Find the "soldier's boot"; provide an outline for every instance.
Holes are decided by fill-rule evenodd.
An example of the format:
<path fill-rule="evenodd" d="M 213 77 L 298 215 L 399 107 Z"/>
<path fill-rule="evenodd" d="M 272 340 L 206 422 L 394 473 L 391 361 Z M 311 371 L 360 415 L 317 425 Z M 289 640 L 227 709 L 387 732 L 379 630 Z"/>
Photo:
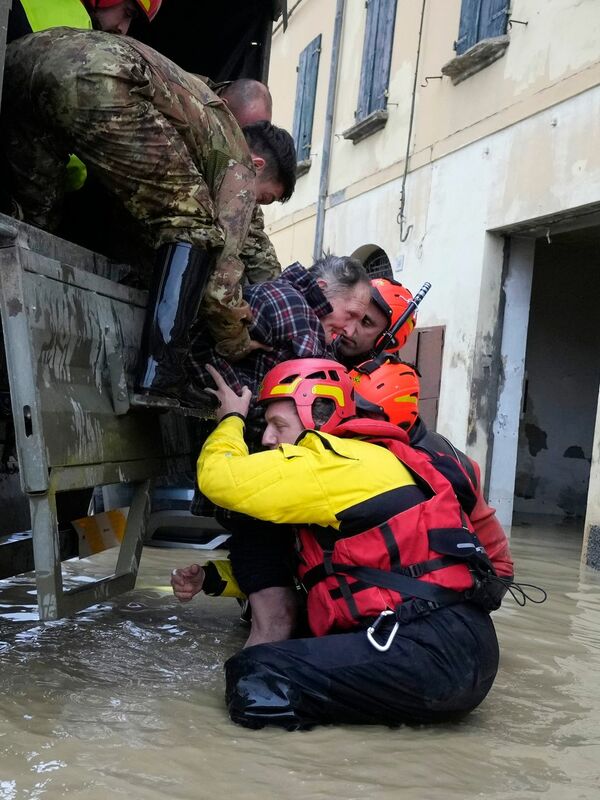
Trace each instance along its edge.
<path fill-rule="evenodd" d="M 185 379 L 184 364 L 189 353 L 190 339 L 190 330 L 196 318 L 214 261 L 214 256 L 210 251 L 185 243 L 174 243 L 160 247 L 143 332 L 140 363 L 135 390 L 141 394 L 176 398 Z"/>

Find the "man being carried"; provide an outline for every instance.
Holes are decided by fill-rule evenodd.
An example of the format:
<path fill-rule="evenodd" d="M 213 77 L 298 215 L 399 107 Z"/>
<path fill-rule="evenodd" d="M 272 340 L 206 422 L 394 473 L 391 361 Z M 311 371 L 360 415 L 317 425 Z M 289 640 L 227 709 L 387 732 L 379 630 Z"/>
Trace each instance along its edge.
<path fill-rule="evenodd" d="M 248 335 L 263 347 L 232 364 L 222 357 L 201 329 L 194 338 L 191 350 L 191 379 L 196 390 L 203 392 L 206 386 L 213 386 L 212 378 L 204 366 L 210 363 L 224 378 L 234 391 L 240 392 L 243 386 L 248 386 L 255 394 L 266 372 L 280 362 L 292 358 L 319 357 L 329 352 L 334 336 L 353 337 L 369 305 L 371 291 L 368 276 L 361 264 L 356 259 L 329 255 L 318 261 L 308 271 L 297 262 L 285 269 L 279 278 L 247 286 L 243 294 L 253 316 Z"/>
<path fill-rule="evenodd" d="M 52 231 L 58 222 L 64 190 L 64 176 L 69 152 L 78 156 L 136 223 L 140 237 L 159 251 L 145 329 L 145 351 L 139 378 L 140 391 L 177 396 L 185 377 L 184 364 L 189 348 L 189 331 L 204 295 L 203 313 L 220 355 L 236 360 L 256 348 L 249 335 L 250 311 L 242 296 L 242 279 L 252 280 L 255 269 L 277 275 L 280 268 L 255 206 L 289 198 L 295 186 L 296 155 L 290 135 L 267 122 L 256 123 L 242 131 L 225 104 L 204 83 L 149 47 L 131 39 L 95 32 L 57 28 L 20 39 L 7 47 L 3 144 L 14 208 L 25 221 Z"/>

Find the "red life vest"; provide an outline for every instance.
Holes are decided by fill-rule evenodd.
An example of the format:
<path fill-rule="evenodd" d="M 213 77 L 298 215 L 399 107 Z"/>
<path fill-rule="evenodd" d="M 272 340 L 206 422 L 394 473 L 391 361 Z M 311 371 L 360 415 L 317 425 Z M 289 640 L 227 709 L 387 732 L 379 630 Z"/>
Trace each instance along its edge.
<path fill-rule="evenodd" d="M 486 571 L 493 571 L 467 517 L 462 509 L 451 484 L 431 463 L 428 456 L 409 447 L 407 433 L 390 423 L 367 419 L 353 419 L 342 423 L 332 435 L 357 437 L 386 447 L 407 467 L 429 498 L 359 532 L 349 535 L 329 529 L 304 528 L 299 532 L 301 565 L 298 573 L 308 593 L 308 616 L 310 627 L 316 636 L 333 631 L 348 630 L 374 620 L 386 609 L 395 610 L 401 619 L 403 612 L 428 613 L 435 608 L 464 600 L 477 584 L 473 568 L 477 563 Z"/>

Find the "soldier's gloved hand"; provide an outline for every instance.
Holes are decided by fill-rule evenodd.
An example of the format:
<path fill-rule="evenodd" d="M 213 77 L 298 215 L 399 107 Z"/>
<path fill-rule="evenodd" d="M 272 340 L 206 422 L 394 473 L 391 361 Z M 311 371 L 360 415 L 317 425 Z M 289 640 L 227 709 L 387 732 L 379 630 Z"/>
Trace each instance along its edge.
<path fill-rule="evenodd" d="M 207 363 L 206 368 L 216 384 L 217 389 L 207 388 L 206 392 L 216 396 L 219 406 L 214 413 L 218 422 L 225 416 L 233 413 L 237 414 L 245 419 L 248 413 L 252 394 L 249 388 L 244 386 L 240 395 L 233 391 L 224 380 L 218 371 L 211 365 Z"/>

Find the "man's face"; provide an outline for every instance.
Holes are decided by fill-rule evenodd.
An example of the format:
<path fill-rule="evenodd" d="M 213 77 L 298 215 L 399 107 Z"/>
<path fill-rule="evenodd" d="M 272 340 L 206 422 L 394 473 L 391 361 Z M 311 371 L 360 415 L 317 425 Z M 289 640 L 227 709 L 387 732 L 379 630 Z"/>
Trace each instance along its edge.
<path fill-rule="evenodd" d="M 282 444 L 294 444 L 304 429 L 303 425 L 297 413 L 294 401 L 289 399 L 269 401 L 266 407 L 265 417 L 266 425 L 262 439 L 263 446 L 273 450 Z"/>
<path fill-rule="evenodd" d="M 275 179 L 265 178 L 258 176 L 256 183 L 256 203 L 262 205 L 269 205 L 274 202 L 280 200 L 284 193 L 283 185 Z"/>
<path fill-rule="evenodd" d="M 123 2 L 111 7 L 94 10 L 91 14 L 95 28 L 102 31 L 124 35 L 126 35 L 133 19 L 139 15 L 140 9 L 136 0 L 123 0 Z"/>
<path fill-rule="evenodd" d="M 262 157 L 252 154 L 252 159 L 256 174 L 255 185 L 256 203 L 262 205 L 269 205 L 274 202 L 281 199 L 284 193 L 284 187 L 278 180 L 271 177 L 265 161 Z"/>
<path fill-rule="evenodd" d="M 327 342 L 332 343 L 334 334 L 352 339 L 356 334 L 358 325 L 364 316 L 370 303 L 371 294 L 370 285 L 360 283 L 351 288 L 344 291 L 328 294 L 326 281 L 318 281 L 333 309 L 333 313 L 324 316 L 321 320 L 325 333 Z"/>
<path fill-rule="evenodd" d="M 336 341 L 336 349 L 342 357 L 351 359 L 370 352 L 381 334 L 387 327 L 388 321 L 383 311 L 371 300 L 365 314 L 357 324 L 354 336 L 341 335 Z"/>

